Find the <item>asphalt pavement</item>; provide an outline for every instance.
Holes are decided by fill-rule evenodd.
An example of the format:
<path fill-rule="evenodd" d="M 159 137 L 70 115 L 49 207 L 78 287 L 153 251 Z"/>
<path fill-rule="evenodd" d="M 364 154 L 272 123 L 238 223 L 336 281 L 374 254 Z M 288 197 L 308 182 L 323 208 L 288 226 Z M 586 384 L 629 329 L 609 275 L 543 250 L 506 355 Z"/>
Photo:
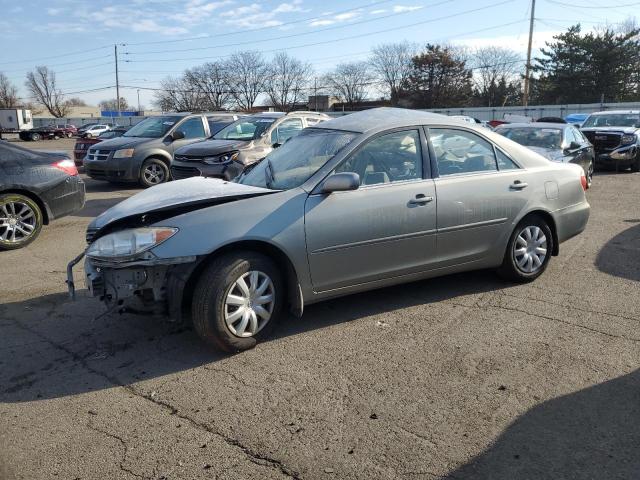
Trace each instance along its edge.
<path fill-rule="evenodd" d="M 86 209 L 45 227 L 39 239 L 24 250 L 0 253 L 0 479 L 201 479 L 379 479 L 640 479 L 640 174 L 598 174 L 588 195 L 593 211 L 585 233 L 563 244 L 544 275 L 532 284 L 515 285 L 499 280 L 491 270 L 460 274 L 360 294 L 308 307 L 302 319 L 287 318 L 269 341 L 237 355 L 224 355 L 206 348 L 189 327 L 169 323 L 162 318 L 132 315 L 100 316 L 104 307 L 81 290 L 76 302 L 69 301 L 64 283 L 66 263 L 84 249 L 84 232 L 91 218 L 139 190 L 89 180 Z M 60 140 L 26 145 L 53 150 L 67 148 L 74 142 Z"/>

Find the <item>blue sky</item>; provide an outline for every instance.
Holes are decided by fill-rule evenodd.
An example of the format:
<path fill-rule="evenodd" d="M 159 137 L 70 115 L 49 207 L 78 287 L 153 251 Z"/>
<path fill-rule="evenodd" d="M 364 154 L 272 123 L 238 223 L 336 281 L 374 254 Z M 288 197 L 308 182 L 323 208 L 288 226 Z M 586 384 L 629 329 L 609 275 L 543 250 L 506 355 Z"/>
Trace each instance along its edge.
<path fill-rule="evenodd" d="M 185 69 L 245 49 L 262 50 L 268 58 L 275 51 L 286 50 L 292 55 L 310 62 L 319 76 L 338 62 L 365 59 L 372 47 L 382 43 L 406 40 L 423 44 L 430 42 L 452 43 L 474 47 L 497 45 L 511 48 L 525 54 L 530 0 L 228 0 L 116 0 L 99 2 L 83 0 L 0 0 L 0 68 L 25 94 L 23 86 L 25 72 L 37 65 L 47 65 L 57 72 L 59 86 L 65 92 L 94 104 L 103 99 L 115 98 L 115 89 L 81 93 L 76 92 L 115 85 L 113 43 L 119 44 L 120 84 L 133 87 L 157 87 L 161 79 L 169 75 L 178 75 Z M 555 34 L 578 21 L 588 30 L 599 24 L 615 24 L 639 13 L 640 2 L 631 0 L 537 0 L 534 48 L 540 47 Z M 137 103 L 136 88 L 122 88 L 121 93 L 132 104 Z M 141 104 L 150 107 L 153 92 L 141 89 Z"/>

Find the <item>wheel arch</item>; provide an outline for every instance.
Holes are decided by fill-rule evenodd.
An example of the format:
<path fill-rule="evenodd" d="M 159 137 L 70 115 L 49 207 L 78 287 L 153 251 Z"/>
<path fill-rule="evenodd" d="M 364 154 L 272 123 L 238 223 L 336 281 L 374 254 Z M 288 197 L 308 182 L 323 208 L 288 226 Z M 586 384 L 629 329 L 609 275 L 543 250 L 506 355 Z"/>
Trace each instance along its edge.
<path fill-rule="evenodd" d="M 302 315 L 304 302 L 297 272 L 288 255 L 280 248 L 272 243 L 262 240 L 242 240 L 227 244 L 215 250 L 203 258 L 192 271 L 185 283 L 182 301 L 182 311 L 188 311 L 192 303 L 196 285 L 204 270 L 216 259 L 225 254 L 238 251 L 248 251 L 260 253 L 272 259 L 282 274 L 285 285 L 287 301 L 289 311 L 298 317 Z"/>
<path fill-rule="evenodd" d="M 0 195 L 7 194 L 18 194 L 23 195 L 31 199 L 38 205 L 41 210 L 43 217 L 43 225 L 48 225 L 50 221 L 52 215 L 50 210 L 48 204 L 42 200 L 39 196 L 32 192 L 28 190 L 17 188 L 9 188 L 9 189 L 0 191 Z"/>
<path fill-rule="evenodd" d="M 557 256 L 559 253 L 559 243 L 558 238 L 557 227 L 555 219 L 552 214 L 548 211 L 541 209 L 535 209 L 526 213 L 517 223 L 519 223 L 526 218 L 530 216 L 538 216 L 545 220 L 548 224 L 552 233 L 553 246 L 552 251 L 552 256 Z"/>

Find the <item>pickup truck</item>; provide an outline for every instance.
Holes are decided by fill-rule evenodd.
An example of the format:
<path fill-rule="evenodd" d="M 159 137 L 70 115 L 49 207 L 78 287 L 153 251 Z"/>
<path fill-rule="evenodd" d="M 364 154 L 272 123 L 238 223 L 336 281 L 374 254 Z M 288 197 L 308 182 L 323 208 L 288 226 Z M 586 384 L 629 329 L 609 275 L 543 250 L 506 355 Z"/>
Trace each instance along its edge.
<path fill-rule="evenodd" d="M 628 110 L 630 111 L 609 111 L 593 113 L 587 118 L 582 126 L 581 131 L 595 148 L 595 167 L 615 168 L 615 170 L 623 170 L 628 168 L 634 172 L 640 171 L 640 111 Z"/>

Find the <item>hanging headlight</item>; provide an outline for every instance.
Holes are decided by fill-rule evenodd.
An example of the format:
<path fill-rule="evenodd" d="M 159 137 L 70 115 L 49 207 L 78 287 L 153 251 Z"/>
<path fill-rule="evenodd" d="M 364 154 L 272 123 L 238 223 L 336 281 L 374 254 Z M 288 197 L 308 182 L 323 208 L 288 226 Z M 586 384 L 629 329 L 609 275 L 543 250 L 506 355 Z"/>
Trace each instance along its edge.
<path fill-rule="evenodd" d="M 90 245 L 86 253 L 88 257 L 96 258 L 115 259 L 124 259 L 135 256 L 160 244 L 175 234 L 178 230 L 177 228 L 165 227 L 150 227 L 144 228 L 128 229 L 106 235 L 101 237 Z"/>

